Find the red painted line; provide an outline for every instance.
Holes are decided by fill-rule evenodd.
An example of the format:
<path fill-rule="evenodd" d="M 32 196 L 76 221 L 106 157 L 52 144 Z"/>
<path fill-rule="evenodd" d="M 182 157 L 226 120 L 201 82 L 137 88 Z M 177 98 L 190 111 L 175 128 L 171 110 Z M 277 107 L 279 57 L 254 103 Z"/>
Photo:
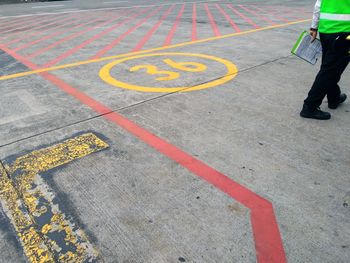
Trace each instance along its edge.
<path fill-rule="evenodd" d="M 167 46 L 171 44 L 173 38 L 179 24 L 181 20 L 181 18 L 185 9 L 185 4 L 183 4 L 177 16 L 173 26 L 170 31 L 163 45 L 163 46 Z"/>
<path fill-rule="evenodd" d="M 163 15 L 156 24 L 152 27 L 152 29 L 148 31 L 148 32 L 140 41 L 132 51 L 135 52 L 141 50 L 143 47 L 149 40 L 156 31 L 161 25 L 163 22 L 168 16 L 172 11 L 174 9 L 175 5 L 172 5 Z"/>
<path fill-rule="evenodd" d="M 9 22 L 5 21 L 4 23 L 0 24 L 0 27 L 3 29 L 1 30 L 6 30 L 14 26 L 20 25 L 24 23 L 27 23 L 33 21 L 33 18 L 31 17 L 24 17 L 20 18 L 14 19 L 13 20 Z M 52 16 L 45 15 L 47 16 L 43 16 L 43 18 L 47 18 Z M 5 28 L 2 27 L 6 26 L 5 27 Z"/>
<path fill-rule="evenodd" d="M 298 8 L 295 9 L 299 12 L 300 12 L 310 15 L 308 14 L 312 14 L 312 8 L 310 9 L 308 8 L 306 9 L 302 7 Z"/>
<path fill-rule="evenodd" d="M 264 10 L 254 5 L 249 5 L 257 11 L 260 12 L 268 14 L 268 15 L 272 15 L 277 19 L 284 22 L 288 22 L 286 23 L 290 22 L 289 20 L 283 17 L 276 15 L 275 13 Z"/>
<path fill-rule="evenodd" d="M 103 115 L 104 118 L 111 121 L 137 137 L 142 141 L 198 176 L 202 178 L 242 204 L 251 210 L 251 220 L 258 263 L 287 263 L 279 230 L 274 213 L 273 207 L 271 203 L 245 187 L 237 183 L 228 177 L 166 141 L 147 131 L 131 121 L 80 91 L 76 89 L 52 74 L 46 72 L 44 73 L 39 73 L 42 77 L 54 84 L 62 90 L 89 107 L 97 113 Z M 9 54 L 34 70 L 39 68 L 36 65 L 10 51 Z M 4 51 L 8 51 L 5 47 Z"/>
<path fill-rule="evenodd" d="M 205 9 L 206 11 L 211 25 L 215 36 L 221 36 L 221 34 L 213 17 L 208 7 L 208 4 L 204 4 Z"/>
<path fill-rule="evenodd" d="M 86 46 L 98 39 L 109 33 L 124 24 L 130 21 L 146 12 L 150 8 L 146 9 L 145 9 L 140 12 L 135 14 L 120 22 L 116 24 L 96 35 L 80 44 L 69 50 L 63 53 L 43 66 L 44 67 L 49 67 L 54 65 L 66 58 L 70 56 Z M 132 11 L 130 10 L 126 12 L 125 11 L 124 16 L 128 15 Z"/>
<path fill-rule="evenodd" d="M 250 9 L 243 5 L 237 5 L 241 8 L 247 12 L 252 14 L 257 17 L 258 17 L 263 20 L 273 25 L 276 25 L 276 23 L 272 21 L 272 20 L 261 15 Z"/>
<path fill-rule="evenodd" d="M 178 148 L 165 140 L 160 138 L 148 131 L 99 102 L 50 73 L 46 72 L 38 74 L 45 79 L 54 84 L 63 91 L 72 96 L 85 105 L 89 107 L 94 111 L 124 129 L 161 153 L 217 188 L 251 210 L 251 220 L 258 263 L 287 263 L 286 258 L 281 237 L 272 204 L 270 202 L 211 167 Z M 38 66 L 30 62 L 4 46 L 0 45 L 3 50 L 33 70 L 38 69 Z"/>
<path fill-rule="evenodd" d="M 219 4 L 214 5 L 217 7 L 217 8 L 224 16 L 229 22 L 234 30 L 237 32 L 241 32 L 241 30 L 239 28 L 234 22 L 231 18 L 222 8 Z"/>
<path fill-rule="evenodd" d="M 197 36 L 197 12 L 196 3 L 193 4 L 192 21 L 192 41 L 196 41 L 198 39 Z"/>
<path fill-rule="evenodd" d="M 33 36 L 37 36 L 47 32 L 47 31 L 59 29 L 59 28 L 64 27 L 68 25 L 72 25 L 77 21 L 73 20 L 72 22 L 72 18 L 68 18 L 64 21 L 69 21 L 69 22 L 57 25 L 57 26 L 52 27 L 45 30 L 43 30 L 38 33 L 34 33 L 25 35 L 25 36 L 11 41 L 5 44 L 6 45 L 14 44 L 21 41 L 32 37 Z M 56 31 L 56 32 L 38 39 L 36 39 L 28 43 L 23 44 L 13 49 L 16 51 L 26 48 L 42 41 L 49 39 L 54 36 L 58 35 L 66 31 L 64 30 L 62 31 Z M 66 30 L 72 30 L 72 28 L 70 27 Z"/>
<path fill-rule="evenodd" d="M 276 12 L 280 13 L 282 12 L 288 16 L 289 17 L 295 19 L 301 19 L 300 12 L 295 8 L 291 8 L 281 7 L 281 6 L 279 7 L 267 5 L 264 5 L 265 8 L 269 8 L 272 12 Z M 311 14 L 311 9 L 306 13 Z M 296 15 L 295 12 L 298 12 Z M 304 11 L 305 13 L 305 10 Z"/>
<path fill-rule="evenodd" d="M 28 34 L 20 38 L 16 39 L 4 44 L 5 45 L 7 46 L 11 44 L 14 44 L 21 41 L 31 37 L 33 36 L 37 36 L 47 32 L 47 31 L 54 30 L 64 27 L 68 25 L 72 25 L 76 23 L 76 22 L 80 22 L 87 18 L 92 16 L 91 14 L 88 16 L 82 16 L 81 18 L 77 19 L 73 16 L 70 16 L 65 19 L 62 21 L 57 25 L 53 27 L 48 28 L 45 30 L 41 30 L 40 32 L 36 32 L 31 34 Z M 21 46 L 16 48 L 15 50 L 19 50 L 23 48 L 21 47 L 28 44 L 24 44 Z M 59 31 L 60 34 L 61 33 L 65 32 L 65 30 L 62 31 Z M 66 23 L 61 23 L 65 21 L 70 21 Z M 71 29 L 70 27 L 66 30 L 70 30 Z M 58 32 L 56 32 L 51 35 L 58 33 Z M 35 40 L 30 43 L 32 43 L 37 40 Z"/>
<path fill-rule="evenodd" d="M 148 15 L 147 17 L 142 20 L 136 25 L 124 33 L 101 50 L 96 54 L 89 59 L 95 59 L 99 58 L 111 49 L 121 41 L 127 36 L 134 31 L 143 25 L 149 18 L 153 16 L 161 10 L 163 6 L 161 6 L 159 7 Z"/>
<path fill-rule="evenodd" d="M 274 11 L 278 12 L 282 10 L 289 12 L 297 12 L 298 14 L 303 13 L 308 14 L 308 15 L 312 14 L 312 8 L 310 9 L 311 8 L 304 9 L 306 8 L 290 7 L 283 6 L 269 5 L 265 5 L 263 6 L 272 9 Z"/>
<path fill-rule="evenodd" d="M 38 24 L 38 22 L 39 21 L 32 21 L 31 23 L 27 23 L 23 26 L 0 32 L 0 34 L 9 33 L 13 32 L 11 31 L 16 31 L 21 30 L 20 32 L 15 32 L 11 34 L 8 34 L 2 38 L 4 38 L 11 37 L 18 34 L 21 34 L 30 30 L 34 30 L 46 27 L 46 24 L 44 25 L 39 24 L 42 26 L 36 27 Z M 62 18 L 57 18 L 53 19 L 50 17 L 46 20 L 40 20 L 40 23 L 45 23 L 49 22 L 50 23 L 54 21 L 57 22 Z M 25 30 L 22 30 L 23 28 Z"/>
<path fill-rule="evenodd" d="M 236 9 L 230 4 L 227 4 L 227 7 L 230 9 L 237 15 L 253 26 L 253 27 L 257 29 L 261 27 L 259 26 L 251 19 L 247 17 L 242 13 L 240 12 Z"/>
<path fill-rule="evenodd" d="M 77 28 L 79 28 L 87 24 L 90 24 L 91 21 L 87 20 L 89 21 L 85 23 L 80 23 L 88 18 L 95 17 L 95 15 L 88 14 L 90 15 L 86 16 L 82 19 L 77 20 L 63 25 L 71 25 L 71 26 L 66 28 L 63 30 L 55 32 L 51 34 L 35 40 L 29 43 L 23 45 L 13 50 L 17 52 L 18 51 L 41 42 L 52 38 L 58 35 L 69 32 Z M 75 25 L 76 22 L 79 22 L 80 24 Z"/>
<path fill-rule="evenodd" d="M 98 24 L 93 27 L 90 27 L 76 33 L 74 33 L 59 40 L 50 45 L 40 49 L 26 56 L 27 59 L 36 57 L 59 45 L 69 40 L 73 39 L 90 31 L 101 25 L 99 24 L 103 24 L 106 22 L 103 22 Z M 82 27 L 87 25 L 92 24 L 100 20 L 101 20 L 101 18 L 97 18 L 93 20 L 79 25 L 79 27 Z"/>
<path fill-rule="evenodd" d="M 23 23 L 27 23 L 32 20 L 32 18 L 26 17 L 25 18 L 19 19 L 14 20 L 10 22 L 5 22 L 0 24 L 0 28 L 2 28 L 2 30 L 7 30 L 14 26 L 17 26 Z"/>

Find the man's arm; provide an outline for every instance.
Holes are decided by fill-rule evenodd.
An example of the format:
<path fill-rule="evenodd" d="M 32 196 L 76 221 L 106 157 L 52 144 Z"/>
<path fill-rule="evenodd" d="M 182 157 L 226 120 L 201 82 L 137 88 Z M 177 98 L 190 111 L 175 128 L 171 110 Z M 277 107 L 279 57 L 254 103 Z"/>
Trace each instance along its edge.
<path fill-rule="evenodd" d="M 316 39 L 317 35 L 319 22 L 320 18 L 320 14 L 321 0 L 317 0 L 314 8 L 313 17 L 311 26 L 310 31 L 310 35 L 312 36 L 313 40 Z"/>

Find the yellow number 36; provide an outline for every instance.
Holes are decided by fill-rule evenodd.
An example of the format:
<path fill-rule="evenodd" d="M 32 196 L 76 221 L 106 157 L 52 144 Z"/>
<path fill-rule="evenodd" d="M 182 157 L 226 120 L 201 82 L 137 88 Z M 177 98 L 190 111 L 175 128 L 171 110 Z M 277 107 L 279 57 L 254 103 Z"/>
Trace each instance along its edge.
<path fill-rule="evenodd" d="M 181 75 L 179 72 L 163 70 L 159 70 L 157 66 L 143 64 L 145 65 L 138 65 L 131 68 L 130 69 L 131 72 L 135 72 L 140 70 L 145 69 L 147 74 L 154 75 L 163 75 L 165 76 L 160 76 L 156 78 L 156 80 L 161 81 L 166 81 L 178 79 Z M 202 72 L 206 70 L 207 66 L 201 63 L 193 62 L 176 62 L 171 59 L 164 59 L 163 62 L 173 68 L 181 71 L 188 72 Z"/>

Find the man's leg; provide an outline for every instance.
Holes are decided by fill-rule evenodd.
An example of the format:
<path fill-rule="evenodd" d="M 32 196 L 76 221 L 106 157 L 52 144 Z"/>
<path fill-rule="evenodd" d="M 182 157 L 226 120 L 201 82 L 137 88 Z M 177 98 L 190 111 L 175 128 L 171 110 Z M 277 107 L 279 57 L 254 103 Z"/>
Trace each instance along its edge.
<path fill-rule="evenodd" d="M 338 58 L 337 59 L 337 63 L 338 65 L 336 71 L 337 71 L 335 75 L 336 77 L 334 80 L 336 84 L 335 85 L 334 87 L 330 87 L 328 90 L 327 94 L 328 104 L 330 108 L 335 108 L 338 106 L 339 102 L 341 102 L 346 99 L 346 95 L 343 94 L 340 98 L 341 92 L 338 83 L 350 60 L 350 54 L 349 56 L 350 48 L 349 41 L 345 40 L 347 35 L 343 35 L 337 40 L 336 40 L 334 48 Z"/>
<path fill-rule="evenodd" d="M 315 119 L 326 120 L 331 118 L 331 116 L 328 112 L 324 112 L 318 109 L 322 102 L 322 101 L 327 93 L 327 89 L 328 85 L 324 85 L 325 73 L 323 69 L 325 64 L 327 64 L 330 45 L 330 40 L 326 37 L 321 37 L 322 51 L 322 61 L 321 68 L 315 79 L 315 80 L 308 94 L 308 97 L 304 101 L 303 109 L 300 113 L 300 116 L 306 118 L 311 118 Z"/>
<path fill-rule="evenodd" d="M 336 41 L 340 34 L 320 34 L 323 51 L 322 58 L 322 64 L 320 70 L 308 95 L 304 102 L 303 110 L 300 114 L 302 117 L 320 119 L 328 119 L 331 117 L 329 113 L 318 110 L 318 108 L 321 104 L 323 99 L 327 95 L 328 99 L 331 103 L 335 103 L 339 102 L 340 95 L 341 93 L 338 84 L 342 74 L 349 62 L 348 50 L 345 46 L 340 48 L 335 46 Z"/>
<path fill-rule="evenodd" d="M 319 72 L 316 78 L 312 87 L 309 92 L 308 96 L 305 100 L 304 103 L 311 108 L 316 108 L 320 106 L 324 97 L 328 94 L 328 98 L 330 101 L 334 101 L 338 100 L 340 93 L 340 89 L 338 85 L 341 75 L 345 69 L 348 63 L 348 59 L 344 50 L 335 50 L 334 44 L 339 34 L 320 34 L 323 51 L 322 64 Z"/>

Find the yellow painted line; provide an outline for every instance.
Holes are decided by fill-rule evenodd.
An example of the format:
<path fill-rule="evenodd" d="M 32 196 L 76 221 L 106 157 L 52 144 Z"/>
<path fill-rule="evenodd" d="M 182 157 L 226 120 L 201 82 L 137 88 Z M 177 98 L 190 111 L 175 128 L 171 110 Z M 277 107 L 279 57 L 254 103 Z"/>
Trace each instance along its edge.
<path fill-rule="evenodd" d="M 35 151 L 20 157 L 16 159 L 13 163 L 0 168 L 0 199 L 8 214 L 30 262 L 89 262 L 99 257 L 98 254 L 91 244 L 82 230 L 71 221 L 71 219 L 61 212 L 59 204 L 55 203 L 55 196 L 53 192 L 50 188 L 38 174 L 104 149 L 109 145 L 90 132 L 65 141 L 56 145 Z M 6 170 L 10 174 L 12 181 L 7 177 Z"/>
<path fill-rule="evenodd" d="M 312 21 L 309 19 L 304 20 L 300 20 L 292 22 L 276 25 L 251 30 L 214 37 L 193 41 L 185 42 L 177 44 L 145 50 L 140 51 L 136 52 L 132 52 L 111 56 L 96 59 L 81 61 L 73 63 L 67 64 L 51 67 L 35 70 L 17 73 L 0 77 L 0 81 L 22 77 L 45 72 L 53 71 L 61 69 L 70 68 L 88 64 L 100 62 L 110 60 L 136 55 L 165 50 L 175 48 L 182 47 L 195 44 L 208 42 L 237 36 L 244 35 L 261 31 L 272 29 L 285 27 L 291 25 Z"/>

